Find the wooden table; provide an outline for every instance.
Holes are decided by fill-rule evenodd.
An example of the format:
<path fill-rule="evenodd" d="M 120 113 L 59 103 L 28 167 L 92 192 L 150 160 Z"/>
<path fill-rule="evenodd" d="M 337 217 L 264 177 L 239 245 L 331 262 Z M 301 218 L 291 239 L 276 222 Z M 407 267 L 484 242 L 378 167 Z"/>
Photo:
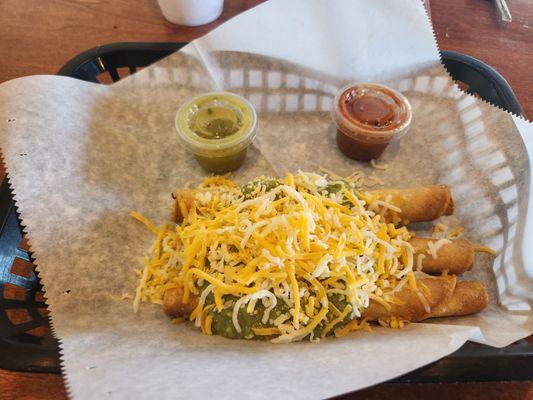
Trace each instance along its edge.
<path fill-rule="evenodd" d="M 262 2 L 262 0 L 227 0 L 222 16 L 214 23 L 194 29 L 172 25 L 163 19 L 155 0 L 0 0 L 0 82 L 31 74 L 55 74 L 68 59 L 83 51 L 100 44 L 123 41 L 189 41 L 206 33 L 224 21 L 241 12 Z M 529 0 L 508 0 L 515 21 L 504 26 L 497 23 L 493 6 L 488 0 L 430 0 L 431 12 L 437 40 L 441 49 L 458 51 L 481 59 L 499 71 L 511 84 L 527 115 L 533 116 L 533 2 Z M 496 382 L 490 383 L 447 384 L 382 384 L 347 397 L 353 399 L 454 399 L 533 399 L 533 382 Z M 66 394 L 62 375 L 22 373 L 0 370 L 0 399 L 65 399 Z M 0 165 L 0 179 L 4 171 Z"/>

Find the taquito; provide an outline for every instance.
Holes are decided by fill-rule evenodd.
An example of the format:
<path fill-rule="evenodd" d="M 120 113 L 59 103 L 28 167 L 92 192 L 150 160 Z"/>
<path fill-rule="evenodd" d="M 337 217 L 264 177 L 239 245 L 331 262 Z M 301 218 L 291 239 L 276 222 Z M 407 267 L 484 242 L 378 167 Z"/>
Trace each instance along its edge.
<path fill-rule="evenodd" d="M 379 319 L 387 319 L 393 317 L 412 322 L 416 322 L 435 317 L 458 316 L 472 314 L 482 311 L 488 304 L 488 295 L 484 286 L 478 281 L 468 281 L 458 282 L 453 274 L 438 277 L 417 279 L 418 292 L 407 286 L 398 291 L 393 297 L 390 309 L 375 301 L 370 301 L 369 307 L 364 310 L 363 315 L 370 321 L 375 321 Z"/>
<path fill-rule="evenodd" d="M 433 185 L 401 189 L 383 189 L 368 191 L 372 195 L 377 196 L 378 199 L 391 204 L 402 211 L 396 214 L 400 221 L 404 224 L 412 222 L 417 222 L 432 221 L 444 215 L 451 215 L 454 211 L 455 205 L 452 197 L 450 188 L 446 185 Z M 393 222 L 393 211 L 389 210 L 384 216 L 389 221 Z"/>
<path fill-rule="evenodd" d="M 450 240 L 450 243 L 445 243 L 438 247 L 436 251 L 436 258 L 431 254 L 430 243 L 437 244 L 439 239 L 416 237 L 412 237 L 409 242 L 413 247 L 415 251 L 415 260 L 419 255 L 423 255 L 422 264 L 422 271 L 429 274 L 439 274 L 445 271 L 451 274 L 459 275 L 471 269 L 474 259 L 474 246 L 470 241 L 463 239 L 456 239 Z"/>
<path fill-rule="evenodd" d="M 373 190 L 368 192 L 382 201 L 386 201 L 402 211 L 396 214 L 402 223 L 432 221 L 444 215 L 446 216 L 451 215 L 454 211 L 455 205 L 452 197 L 450 188 L 446 185 L 433 185 L 402 189 L 387 189 Z M 194 197 L 195 191 L 188 189 L 179 189 L 174 194 L 173 218 L 176 223 L 182 222 L 184 212 L 183 205 L 189 208 L 194 205 Z M 392 213 L 388 212 L 383 216 L 388 220 L 393 221 Z M 180 207 L 180 203 L 184 204 Z"/>
<path fill-rule="evenodd" d="M 368 307 L 364 310 L 362 316 L 371 321 L 393 317 L 412 322 L 422 321 L 429 318 L 467 315 L 482 311 L 488 304 L 488 295 L 484 286 L 478 281 L 468 281 L 458 282 L 455 275 L 445 275 L 440 277 L 422 278 L 417 280 L 418 292 L 406 286 L 397 292 L 392 298 L 389 310 L 379 302 L 371 300 Z M 198 298 L 192 295 L 187 303 L 183 303 L 183 290 L 179 288 L 166 289 L 163 306 L 164 311 L 167 315 L 175 317 L 188 317 L 198 304 Z"/>
<path fill-rule="evenodd" d="M 173 212 L 173 221 L 177 223 L 181 223 L 183 219 L 185 214 L 195 206 L 195 191 L 188 189 L 177 189 L 173 194 L 174 201 L 172 210 Z"/>
<path fill-rule="evenodd" d="M 194 296 L 190 296 L 189 300 L 185 304 L 183 301 L 183 296 L 184 292 L 182 287 L 176 287 L 165 290 L 163 300 L 163 309 L 166 314 L 173 317 L 187 317 L 191 314 L 198 304 L 198 297 Z"/>
<path fill-rule="evenodd" d="M 439 274 L 445 271 L 451 274 L 461 274 L 471 269 L 474 257 L 474 247 L 468 240 L 456 239 L 439 247 L 436 257 L 432 256 L 428 243 L 436 243 L 439 239 L 414 237 L 409 240 L 415 251 L 415 256 L 424 255 L 422 263 L 422 271 L 429 274 Z M 395 189 L 370 192 L 378 195 L 382 198 L 392 197 L 391 204 L 407 210 L 409 218 L 415 216 L 415 220 L 423 220 L 420 218 L 428 218 L 432 215 L 437 215 L 438 211 L 430 214 L 430 210 L 435 210 L 438 203 L 447 204 L 445 212 L 450 214 L 453 210 L 453 203 L 449 188 L 445 185 L 437 185 L 408 189 Z M 184 214 L 189 212 L 195 205 L 195 191 L 190 189 L 181 189 L 174 192 L 173 215 L 174 222 L 182 222 Z M 417 210 L 412 204 L 417 204 Z M 444 209 L 444 205 L 440 205 L 441 209 Z M 408 204 L 411 198 L 413 203 Z"/>
<path fill-rule="evenodd" d="M 488 306 L 488 295 L 486 290 L 482 283 L 478 281 L 461 281 L 456 284 L 454 291 L 446 300 L 432 310 L 431 317 L 435 317 L 458 316 L 472 314 L 479 312 Z"/>

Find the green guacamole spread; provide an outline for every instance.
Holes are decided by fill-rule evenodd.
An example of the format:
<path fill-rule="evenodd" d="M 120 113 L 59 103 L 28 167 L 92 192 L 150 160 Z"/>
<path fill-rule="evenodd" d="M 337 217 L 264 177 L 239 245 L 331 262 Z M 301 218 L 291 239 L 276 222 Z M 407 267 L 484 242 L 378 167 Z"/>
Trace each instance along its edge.
<path fill-rule="evenodd" d="M 212 333 L 233 339 L 271 339 L 276 336 L 255 336 L 252 328 L 270 328 L 274 326 L 273 321 L 283 315 L 289 315 L 285 323 L 292 323 L 292 317 L 288 314 L 290 308 L 283 299 L 277 297 L 277 304 L 271 311 L 265 324 L 262 320 L 266 308 L 259 299 L 256 304 L 253 312 L 249 314 L 246 309 L 248 305 L 244 305 L 239 309 L 237 317 L 241 332 L 237 331 L 232 320 L 234 305 L 238 298 L 227 294 L 222 300 L 226 306 L 220 313 L 214 306 L 210 312 L 213 318 L 211 327 Z M 252 181 L 244 185 L 241 190 L 246 201 L 268 192 L 279 186 L 282 182 L 277 179 L 264 177 Z M 328 301 L 334 305 L 336 309 L 342 312 L 348 304 L 344 295 L 334 294 L 328 296 Z M 322 332 L 329 322 L 338 317 L 329 310 L 326 317 L 313 331 L 313 338 L 321 337 Z M 341 191 L 344 185 L 349 188 L 349 184 L 341 181 L 329 182 L 321 191 L 337 194 Z M 332 335 L 336 329 L 343 327 L 352 320 L 351 313 L 348 313 L 346 317 L 335 325 L 328 331 L 327 335 Z M 215 305 L 214 296 L 211 292 L 206 298 L 205 306 Z M 301 307 L 305 309 L 308 299 L 302 299 Z"/>

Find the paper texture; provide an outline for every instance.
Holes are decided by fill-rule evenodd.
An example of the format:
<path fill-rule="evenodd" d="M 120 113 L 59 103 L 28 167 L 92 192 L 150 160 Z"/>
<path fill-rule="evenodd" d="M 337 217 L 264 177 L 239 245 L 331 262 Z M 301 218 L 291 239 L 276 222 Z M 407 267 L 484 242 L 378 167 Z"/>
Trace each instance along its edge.
<path fill-rule="evenodd" d="M 179 52 L 131 77 L 108 87 L 61 77 L 28 77 L 0 85 L 0 131 L 3 156 L 46 292 L 56 335 L 61 341 L 63 366 L 70 395 L 77 399 L 124 398 L 326 398 L 393 378 L 451 353 L 469 339 L 501 347 L 532 333 L 533 258 L 522 249 L 533 237 L 529 230 L 531 191 L 528 152 L 510 115 L 459 91 L 439 63 L 431 28 L 419 1 L 365 1 L 273 0 L 240 16 Z M 316 170 L 321 166 L 346 175 L 358 169 L 379 177 L 389 186 L 449 183 L 457 203 L 456 215 L 442 219 L 446 224 L 465 226 L 465 237 L 498 250 L 497 258 L 477 254 L 474 270 L 466 276 L 483 280 L 490 292 L 490 308 L 478 315 L 410 325 L 402 330 L 382 329 L 319 342 L 277 345 L 204 336 L 190 324 L 172 325 L 157 306 L 145 304 L 135 316 L 130 302 L 119 300 L 123 293 L 131 293 L 138 282 L 134 274 L 152 241 L 149 231 L 128 216 L 133 209 L 157 223 L 170 219 L 170 192 L 190 181 L 199 181 L 205 173 L 178 143 L 174 129 L 174 115 L 181 103 L 193 95 L 216 88 L 234 91 L 252 100 L 259 113 L 259 135 L 236 179 L 242 182 L 261 174 L 281 174 L 286 170 Z M 412 131 L 399 143 L 389 147 L 381 160 L 390 166 L 384 172 L 343 157 L 336 147 L 328 111 L 337 88 L 348 82 L 369 80 L 386 83 L 402 91 L 412 103 L 414 114 Z M 427 231 L 430 223 L 415 228 Z"/>

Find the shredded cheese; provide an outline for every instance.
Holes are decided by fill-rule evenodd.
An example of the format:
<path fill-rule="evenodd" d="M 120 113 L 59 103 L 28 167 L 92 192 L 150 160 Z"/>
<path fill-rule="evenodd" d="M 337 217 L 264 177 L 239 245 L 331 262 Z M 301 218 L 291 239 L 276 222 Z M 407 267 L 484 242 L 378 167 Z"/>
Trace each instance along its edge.
<path fill-rule="evenodd" d="M 423 261 L 426 257 L 426 255 L 424 254 L 418 254 L 417 256 L 417 260 L 416 271 L 422 271 L 423 267 Z"/>
<path fill-rule="evenodd" d="M 334 326 L 343 321 L 351 310 L 351 306 L 347 305 L 341 314 L 336 318 L 329 322 L 324 328 L 321 334 L 321 337 L 325 337 Z"/>
<path fill-rule="evenodd" d="M 478 246 L 474 246 L 474 251 L 479 252 L 484 252 L 490 254 L 494 256 L 497 254 L 497 251 L 492 248 L 488 246 L 476 245 Z"/>
<path fill-rule="evenodd" d="M 429 314 L 431 312 L 431 308 L 426 298 L 423 293 L 419 290 L 417 290 L 416 293 L 418 297 L 424 308 L 425 312 Z"/>
<path fill-rule="evenodd" d="M 337 338 L 340 338 L 345 336 L 350 332 L 354 331 L 361 330 L 371 331 L 370 325 L 367 323 L 366 319 L 364 319 L 360 321 L 354 320 L 350 322 L 343 327 L 335 330 L 334 333 Z"/>
<path fill-rule="evenodd" d="M 157 235 L 159 232 L 159 230 L 149 221 L 143 216 L 137 212 L 134 211 L 130 213 L 131 216 L 136 219 L 142 223 L 153 233 Z"/>
<path fill-rule="evenodd" d="M 428 254 L 430 254 L 433 259 L 437 259 L 437 255 L 438 251 L 445 245 L 453 242 L 449 239 L 443 238 L 435 241 L 428 241 L 428 251 L 427 249 Z"/>
<path fill-rule="evenodd" d="M 252 330 L 256 336 L 266 336 L 279 335 L 281 332 L 279 328 L 275 327 L 271 327 L 269 328 L 252 328 Z"/>
<path fill-rule="evenodd" d="M 387 164 L 378 164 L 375 159 L 371 159 L 370 163 L 373 168 L 379 170 L 385 170 L 389 167 L 388 166 Z"/>
<path fill-rule="evenodd" d="M 381 179 L 375 176 L 366 176 L 364 172 L 360 171 L 355 172 L 345 177 L 341 176 L 330 170 L 324 167 L 320 166 L 319 169 L 322 172 L 330 179 L 334 181 L 343 182 L 350 184 L 353 188 L 360 189 L 364 187 L 371 187 L 379 185 L 383 185 L 384 183 Z M 378 165 L 380 170 L 386 169 L 388 167 L 385 163 L 381 165 Z M 322 179 L 326 179 L 323 176 Z"/>
<path fill-rule="evenodd" d="M 432 236 L 435 239 L 439 239 L 443 238 L 448 239 L 457 239 L 461 237 L 463 232 L 464 228 L 458 226 L 450 230 L 448 226 L 442 223 L 438 223 L 433 227 Z"/>
<path fill-rule="evenodd" d="M 401 319 L 396 317 L 390 317 L 392 318 L 383 319 L 379 319 L 378 322 L 381 326 L 388 327 L 389 327 L 393 329 L 400 329 L 404 327 L 407 322 L 407 321 Z"/>
<path fill-rule="evenodd" d="M 461 237 L 464 230 L 465 229 L 461 227 L 457 227 L 453 229 L 448 233 L 447 237 L 451 239 L 456 239 Z"/>
<path fill-rule="evenodd" d="M 144 301 L 162 304 L 165 291 L 172 287 L 182 287 L 184 304 L 195 296 L 199 304 L 188 317 L 207 334 L 213 334 L 214 314 L 230 308 L 231 322 L 236 333 L 243 337 L 272 336 L 275 343 L 283 343 L 307 338 L 316 341 L 315 328 L 322 326 L 321 337 L 334 333 L 337 337 L 368 326 L 365 321 L 349 320 L 360 316 L 372 299 L 390 310 L 389 297 L 400 287 L 407 283 L 416 288 L 414 269 L 414 250 L 408 242 L 411 236 L 407 229 L 387 224 L 379 213 L 382 209 L 398 213 L 402 211 L 385 199 L 377 200 L 355 190 L 366 180 L 359 172 L 342 179 L 329 173 L 337 181 L 328 180 L 326 176 L 300 172 L 288 175 L 282 180 L 259 178 L 241 188 L 227 177 L 210 177 L 194 189 L 196 204 L 182 211 L 183 219 L 181 225 L 166 225 L 156 227 L 138 213 L 132 213 L 133 217 L 147 226 L 156 237 L 140 279 L 133 304 L 135 312 Z M 255 315 L 259 312 L 262 325 L 243 328 L 240 316 L 244 313 Z M 336 295 L 346 304 L 340 312 L 329 299 Z M 290 310 L 271 318 L 271 313 L 282 305 Z M 437 241 L 433 246 L 435 254 L 442 245 Z M 342 190 L 331 192 L 328 185 L 334 185 Z"/>

